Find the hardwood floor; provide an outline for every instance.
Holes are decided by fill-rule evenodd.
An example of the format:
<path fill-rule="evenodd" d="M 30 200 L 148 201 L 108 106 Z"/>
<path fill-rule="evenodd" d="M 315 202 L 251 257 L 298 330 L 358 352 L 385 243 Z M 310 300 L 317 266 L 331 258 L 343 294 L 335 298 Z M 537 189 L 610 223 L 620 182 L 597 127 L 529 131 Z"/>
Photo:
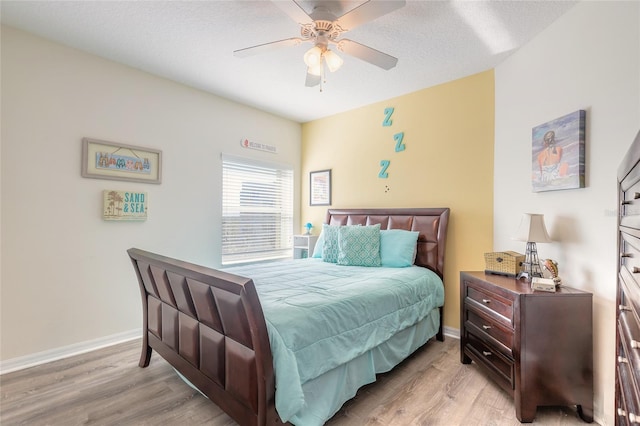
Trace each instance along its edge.
<path fill-rule="evenodd" d="M 154 353 L 149 368 L 138 368 L 140 342 L 136 340 L 74 357 L 0 376 L 0 422 L 3 426 L 16 425 L 203 425 L 220 426 L 237 424 L 216 406 L 184 383 L 164 360 Z M 366 386 L 328 422 L 328 426 L 379 425 L 389 426 L 426 425 L 440 426 L 469 425 L 503 426 L 518 425 L 511 397 L 482 374 L 475 364 L 465 365 L 460 363 L 458 339 L 447 337 L 445 342 L 431 341 L 391 372 L 381 375 L 376 383 Z M 573 407 L 540 407 L 534 423 L 542 425 L 584 425 Z"/>

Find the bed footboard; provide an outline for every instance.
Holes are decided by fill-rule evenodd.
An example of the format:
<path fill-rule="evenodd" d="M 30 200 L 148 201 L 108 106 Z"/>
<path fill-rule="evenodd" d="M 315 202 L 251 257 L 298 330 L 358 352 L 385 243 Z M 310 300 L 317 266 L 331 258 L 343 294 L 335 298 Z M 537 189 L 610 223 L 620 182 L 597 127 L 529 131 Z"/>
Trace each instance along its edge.
<path fill-rule="evenodd" d="M 140 287 L 143 311 L 143 334 L 140 367 L 148 367 L 153 349 L 240 425 L 263 425 L 282 424 L 275 409 L 275 389 L 272 356 L 263 312 L 252 280 L 133 248 L 128 250 Z"/>

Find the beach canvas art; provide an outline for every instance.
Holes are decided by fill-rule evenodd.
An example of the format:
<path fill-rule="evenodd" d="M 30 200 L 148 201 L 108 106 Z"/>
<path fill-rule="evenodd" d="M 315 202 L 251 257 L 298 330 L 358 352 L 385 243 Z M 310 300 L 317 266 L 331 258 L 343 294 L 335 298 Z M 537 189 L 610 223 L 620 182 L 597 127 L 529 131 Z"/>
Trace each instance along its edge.
<path fill-rule="evenodd" d="M 586 113 L 583 109 L 534 127 L 532 131 L 532 186 L 534 192 L 583 188 L 585 184 L 585 131 Z"/>

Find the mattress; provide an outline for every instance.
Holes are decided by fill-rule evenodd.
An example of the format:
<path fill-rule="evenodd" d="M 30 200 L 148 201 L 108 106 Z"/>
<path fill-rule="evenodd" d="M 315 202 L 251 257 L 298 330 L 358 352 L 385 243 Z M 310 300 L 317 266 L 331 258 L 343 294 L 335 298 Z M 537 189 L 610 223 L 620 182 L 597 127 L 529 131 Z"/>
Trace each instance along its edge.
<path fill-rule="evenodd" d="M 331 408 L 317 415 L 308 416 L 309 407 L 319 395 L 309 396 L 309 384 L 305 395 L 305 385 L 359 358 L 372 356 L 375 347 L 378 359 L 384 360 L 385 343 L 400 332 L 428 319 L 430 330 L 438 307 L 444 305 L 444 285 L 438 275 L 427 269 L 416 266 L 400 268 L 342 266 L 312 258 L 225 268 L 226 272 L 253 278 L 266 321 L 274 363 L 276 387 L 276 410 L 283 421 L 290 421 L 297 425 L 322 424 L 327 412 L 334 413 L 344 401 L 326 402 Z M 380 368 L 373 366 L 364 375 L 379 372 Z M 389 355 L 395 360 L 397 355 L 393 346 Z M 432 337 L 438 327 L 436 318 L 435 331 L 429 330 Z M 423 335 L 418 341 L 426 340 Z M 363 379 L 367 383 L 373 380 Z"/>

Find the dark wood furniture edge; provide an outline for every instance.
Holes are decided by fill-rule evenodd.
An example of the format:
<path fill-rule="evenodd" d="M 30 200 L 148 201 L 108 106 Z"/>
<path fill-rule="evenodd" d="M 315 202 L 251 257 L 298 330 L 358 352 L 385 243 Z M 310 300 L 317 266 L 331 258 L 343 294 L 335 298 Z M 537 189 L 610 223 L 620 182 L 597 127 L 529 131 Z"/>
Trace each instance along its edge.
<path fill-rule="evenodd" d="M 562 285 L 556 293 L 537 292 L 531 289 L 529 284 L 515 278 L 491 274 L 484 271 L 460 271 L 460 314 L 461 327 L 460 354 L 461 363 L 468 364 L 474 361 L 507 392 L 513 396 L 516 416 L 521 423 L 534 422 L 538 405 L 575 405 L 580 418 L 587 423 L 593 422 L 594 405 L 593 400 L 593 323 L 592 293 Z M 513 304 L 512 328 L 514 332 L 513 351 L 512 357 L 514 362 L 513 381 L 509 383 L 466 344 L 465 287 L 484 287 L 484 282 L 492 287 L 491 300 L 511 300 Z M 551 330 L 553 320 L 557 318 L 561 311 L 563 319 L 561 329 L 574 331 L 547 337 L 530 326 L 532 322 L 546 330 Z M 553 372 L 545 374 L 559 378 L 559 383 L 548 385 L 538 381 L 541 365 Z M 469 310 L 480 316 L 484 308 L 472 300 L 467 300 Z M 538 351 L 545 346 L 559 345 L 563 349 L 558 353 L 566 355 L 561 358 L 556 356 L 554 348 Z M 581 362 L 574 362 L 569 355 L 574 348 L 581 348 L 576 355 L 581 358 Z M 584 329 L 585 322 L 590 326 L 582 333 L 575 332 Z M 494 315 L 493 320 L 504 326 L 501 321 Z M 493 355 L 506 356 L 497 352 Z"/>
<path fill-rule="evenodd" d="M 148 366 L 153 349 L 209 398 L 241 425 L 267 425 L 282 424 L 275 410 L 275 387 L 272 357 L 262 309 L 252 280 L 213 269 L 133 248 L 128 252 L 137 275 L 143 302 L 143 337 L 140 367 Z M 200 363 L 200 351 L 203 346 L 212 352 L 218 367 Z M 192 300 L 190 286 L 196 288 L 196 295 L 208 299 L 198 307 Z M 187 317 L 192 318 L 198 325 L 180 325 L 189 322 Z M 207 312 L 202 311 L 207 307 L 211 309 Z M 153 331 L 161 328 L 160 334 Z M 148 308 L 151 301 L 153 308 Z"/>
<path fill-rule="evenodd" d="M 621 161 L 617 171 L 618 213 L 617 234 L 618 260 L 617 264 L 615 360 L 614 377 L 614 425 L 625 425 L 637 422 L 640 403 L 637 386 L 638 379 L 638 356 L 631 344 L 633 340 L 638 338 L 637 329 L 639 323 L 637 316 L 640 299 L 638 295 L 639 284 L 633 273 L 634 268 L 638 266 L 637 253 L 631 254 L 626 252 L 630 247 L 637 246 L 637 242 L 631 242 L 634 238 L 640 238 L 640 223 L 637 204 L 637 184 L 640 180 L 640 131 L 639 131 Z"/>
<path fill-rule="evenodd" d="M 275 409 L 275 382 L 272 358 L 265 320 L 253 281 L 248 278 L 152 253 L 136 248 L 127 251 L 135 270 L 140 289 L 143 308 L 143 337 L 139 367 L 148 367 L 153 349 L 212 401 L 241 425 L 274 425 L 283 424 Z M 381 223 L 381 229 L 414 229 L 420 231 L 416 264 L 434 270 L 442 278 L 444 273 L 444 256 L 449 212 L 448 208 L 435 209 L 330 209 L 327 214 L 328 223 L 344 220 L 352 222 Z M 436 337 L 443 341 L 442 308 L 440 308 L 440 328 Z"/>

